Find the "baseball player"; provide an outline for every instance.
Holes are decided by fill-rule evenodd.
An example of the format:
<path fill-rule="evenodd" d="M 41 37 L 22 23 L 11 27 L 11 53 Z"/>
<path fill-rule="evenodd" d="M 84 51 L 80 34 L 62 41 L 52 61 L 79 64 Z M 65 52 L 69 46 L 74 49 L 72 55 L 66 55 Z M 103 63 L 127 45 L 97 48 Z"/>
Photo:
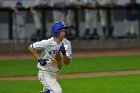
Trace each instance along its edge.
<path fill-rule="evenodd" d="M 34 7 L 30 6 L 30 11 L 33 17 L 34 23 L 36 28 L 36 32 L 37 40 L 40 40 L 41 38 L 41 33 L 42 27 L 41 18 L 42 14 L 41 16 L 41 11 L 39 10 L 33 10 L 33 8 Z M 46 7 L 51 5 L 51 0 L 35 0 L 35 5 L 33 6 L 42 7 Z"/>
<path fill-rule="evenodd" d="M 68 26 L 72 26 L 73 24 L 74 17 L 74 13 L 73 10 L 68 10 L 67 14 L 66 15 L 66 23 Z M 79 7 L 80 9 L 80 1 L 78 0 L 67 0 L 66 4 L 68 5 L 66 6 L 78 8 Z"/>
<path fill-rule="evenodd" d="M 15 30 L 14 29 L 15 33 L 15 40 L 19 40 L 17 41 L 21 40 L 26 39 L 25 35 L 26 37 L 25 33 L 25 29 L 26 15 L 27 14 L 26 11 L 22 11 L 18 10 L 19 8 L 23 7 L 23 5 L 21 1 L 17 1 L 16 6 L 15 7 L 11 7 L 11 8 L 14 12 L 13 18 Z"/>
<path fill-rule="evenodd" d="M 129 38 L 129 36 L 132 37 L 136 37 L 137 36 L 135 31 L 136 29 L 135 30 L 138 18 L 139 15 L 137 10 L 135 9 L 128 9 L 127 8 L 125 17 L 124 21 L 125 25 L 126 34 Z M 133 8 L 139 8 L 140 6 L 140 4 L 137 3 L 136 0 L 130 0 L 130 2 L 125 6 Z"/>
<path fill-rule="evenodd" d="M 76 31 L 75 32 L 76 28 L 75 30 L 74 18 L 75 14 L 74 15 L 74 10 L 70 10 L 70 8 L 66 13 L 66 21 L 65 19 L 66 23 L 66 25 L 70 28 L 68 29 L 67 30 L 67 34 L 69 38 L 74 38 L 75 36 L 74 35 Z M 67 0 L 66 3 L 67 6 L 70 7 L 76 8 L 80 8 L 80 1 L 78 0 Z"/>
<path fill-rule="evenodd" d="M 37 66 L 39 70 L 38 75 L 38 77 L 40 81 L 43 85 L 44 87 L 42 92 L 40 93 L 62 93 L 62 91 L 61 87 L 58 83 L 57 80 L 57 76 L 60 69 L 61 69 L 62 64 L 61 60 L 67 66 L 72 58 L 72 53 L 70 40 L 69 42 L 65 37 L 65 31 L 66 27 L 64 23 L 65 22 L 57 22 L 52 25 L 51 33 L 52 32 L 53 37 L 49 38 L 49 39 L 36 42 L 30 45 L 28 49 L 34 56 L 37 60 L 38 61 L 38 65 Z M 41 51 L 41 53 L 40 55 L 38 51 Z"/>
<path fill-rule="evenodd" d="M 107 32 L 107 10 L 101 9 L 100 10 L 100 20 L 103 32 L 103 36 L 106 37 L 112 37 L 113 32 L 114 28 L 114 24 L 113 11 L 111 11 L 111 16 L 112 14 L 111 19 L 111 24 L 109 24 L 110 26 L 110 30 L 111 31 Z M 116 4 L 116 0 L 98 0 L 99 5 L 101 6 L 112 7 Z"/>
<path fill-rule="evenodd" d="M 85 18 L 85 24 L 86 28 L 84 36 L 86 36 L 88 38 L 92 38 L 99 39 L 99 36 L 97 32 L 97 10 L 92 10 L 86 9 Z M 90 8 L 95 9 L 98 3 L 97 0 L 84 0 L 85 6 Z M 91 34 L 90 36 L 90 32 L 91 28 L 93 30 Z"/>
<path fill-rule="evenodd" d="M 65 18 L 66 6 L 66 1 L 64 0 L 52 0 L 52 6 L 57 8 L 61 8 L 61 10 L 53 10 L 53 17 L 55 22 L 61 21 L 65 22 Z"/>

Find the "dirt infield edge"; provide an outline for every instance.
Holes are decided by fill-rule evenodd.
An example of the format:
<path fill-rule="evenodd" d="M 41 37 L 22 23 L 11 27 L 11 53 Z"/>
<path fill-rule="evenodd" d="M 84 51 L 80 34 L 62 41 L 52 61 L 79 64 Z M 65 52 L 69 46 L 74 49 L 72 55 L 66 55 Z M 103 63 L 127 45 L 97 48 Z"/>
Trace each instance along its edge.
<path fill-rule="evenodd" d="M 89 73 L 85 73 L 71 74 L 61 74 L 57 77 L 61 78 L 59 79 L 64 78 L 75 78 L 90 77 L 105 76 L 118 76 L 123 75 L 136 74 L 140 74 L 140 70 L 132 70 L 130 71 L 117 71 L 107 72 L 103 72 Z M 23 76 L 19 77 L 0 77 L 0 80 L 37 80 L 38 79 L 37 76 Z"/>

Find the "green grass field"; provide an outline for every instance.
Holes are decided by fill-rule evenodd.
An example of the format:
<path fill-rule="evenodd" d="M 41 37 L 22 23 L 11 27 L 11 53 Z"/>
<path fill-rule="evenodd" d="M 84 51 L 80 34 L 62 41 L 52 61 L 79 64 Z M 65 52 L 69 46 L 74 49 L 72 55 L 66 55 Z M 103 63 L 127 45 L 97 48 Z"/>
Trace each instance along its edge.
<path fill-rule="evenodd" d="M 112 76 L 96 77 L 82 78 L 64 79 L 60 79 L 59 82 L 63 89 L 63 93 L 140 93 L 139 86 L 140 88 L 140 75 L 123 75 L 121 76 Z M 86 58 L 82 57 L 78 58 L 73 58 L 72 62 L 67 66 L 63 66 L 62 71 L 61 69 L 60 73 L 77 73 L 94 72 L 113 71 L 135 70 L 140 70 L 140 56 L 111 56 L 107 57 L 90 57 Z M 11 76 L 25 76 L 36 75 L 38 71 L 36 67 L 37 62 L 34 60 L 0 60 L 0 77 Z M 42 88 L 42 86 L 38 80 L 34 81 L 35 80 L 24 80 L 18 81 L 20 80 L 10 81 L 2 81 L 1 79 L 0 84 L 0 93 L 38 93 Z"/>
<path fill-rule="evenodd" d="M 139 90 L 140 84 L 140 75 L 127 75 L 123 76 L 119 76 L 99 77 L 83 78 L 65 79 L 61 79 L 59 80 L 60 84 L 61 85 L 63 89 L 63 93 L 140 93 L 140 88 Z M 33 81 L 29 80 L 31 81 L 0 81 L 0 93 L 38 93 L 42 88 L 42 87 L 39 81 Z"/>
<path fill-rule="evenodd" d="M 140 70 L 140 56 L 112 56 L 108 57 L 90 57 L 86 58 L 82 57 L 78 58 L 73 58 L 72 62 L 67 66 L 63 65 L 63 67 L 60 72 L 61 73 L 77 73 L 94 72 L 112 71 L 130 70 Z M 0 76 L 25 76 L 36 75 L 36 74 L 38 71 L 36 67 L 37 62 L 35 61 L 37 60 L 0 60 Z"/>

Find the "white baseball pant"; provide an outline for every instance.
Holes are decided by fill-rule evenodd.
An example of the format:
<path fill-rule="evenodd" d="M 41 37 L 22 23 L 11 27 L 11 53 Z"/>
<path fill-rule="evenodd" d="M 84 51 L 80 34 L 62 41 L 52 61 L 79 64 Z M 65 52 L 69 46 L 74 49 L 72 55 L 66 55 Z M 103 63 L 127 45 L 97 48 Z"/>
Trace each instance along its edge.
<path fill-rule="evenodd" d="M 37 29 L 41 29 L 41 15 L 39 11 L 33 11 L 33 18 L 35 25 L 35 26 Z"/>
<path fill-rule="evenodd" d="M 107 10 L 102 10 L 102 9 L 98 12 L 100 12 L 100 21 L 102 26 L 106 26 L 107 24 Z M 111 11 L 111 25 L 114 26 L 114 14 L 112 10 Z"/>
<path fill-rule="evenodd" d="M 85 24 L 86 28 L 96 28 L 97 26 L 97 11 L 95 10 L 86 10 L 86 17 Z"/>
<path fill-rule="evenodd" d="M 25 39 L 25 26 L 24 25 L 22 26 L 15 25 L 15 37 L 16 41 L 18 39 Z"/>
<path fill-rule="evenodd" d="M 68 12 L 66 16 L 66 23 L 68 26 L 72 26 L 74 18 L 74 11 L 70 10 L 68 10 Z"/>
<path fill-rule="evenodd" d="M 53 72 L 39 70 L 38 77 L 41 83 L 42 83 L 44 87 L 43 92 L 49 90 L 50 90 L 50 93 L 62 93 L 62 89 L 58 82 L 57 81 L 57 73 L 51 73 Z"/>
<path fill-rule="evenodd" d="M 54 10 L 53 13 L 55 23 L 56 22 L 60 22 L 61 21 L 65 22 L 65 13 L 60 11 Z"/>
<path fill-rule="evenodd" d="M 136 20 L 132 21 L 124 20 L 125 25 L 125 29 L 126 33 L 130 32 L 130 34 L 134 34 L 136 30 L 136 26 L 137 22 Z"/>

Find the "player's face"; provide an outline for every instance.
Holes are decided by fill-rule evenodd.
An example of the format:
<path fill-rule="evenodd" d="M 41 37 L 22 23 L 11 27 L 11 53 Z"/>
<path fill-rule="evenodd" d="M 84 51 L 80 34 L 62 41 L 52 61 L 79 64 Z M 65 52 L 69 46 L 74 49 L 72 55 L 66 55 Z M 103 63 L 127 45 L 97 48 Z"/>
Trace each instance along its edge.
<path fill-rule="evenodd" d="M 58 36 L 59 40 L 63 40 L 63 39 L 65 36 L 65 29 L 60 29 L 62 30 L 58 30 L 60 31 L 60 35 Z"/>

